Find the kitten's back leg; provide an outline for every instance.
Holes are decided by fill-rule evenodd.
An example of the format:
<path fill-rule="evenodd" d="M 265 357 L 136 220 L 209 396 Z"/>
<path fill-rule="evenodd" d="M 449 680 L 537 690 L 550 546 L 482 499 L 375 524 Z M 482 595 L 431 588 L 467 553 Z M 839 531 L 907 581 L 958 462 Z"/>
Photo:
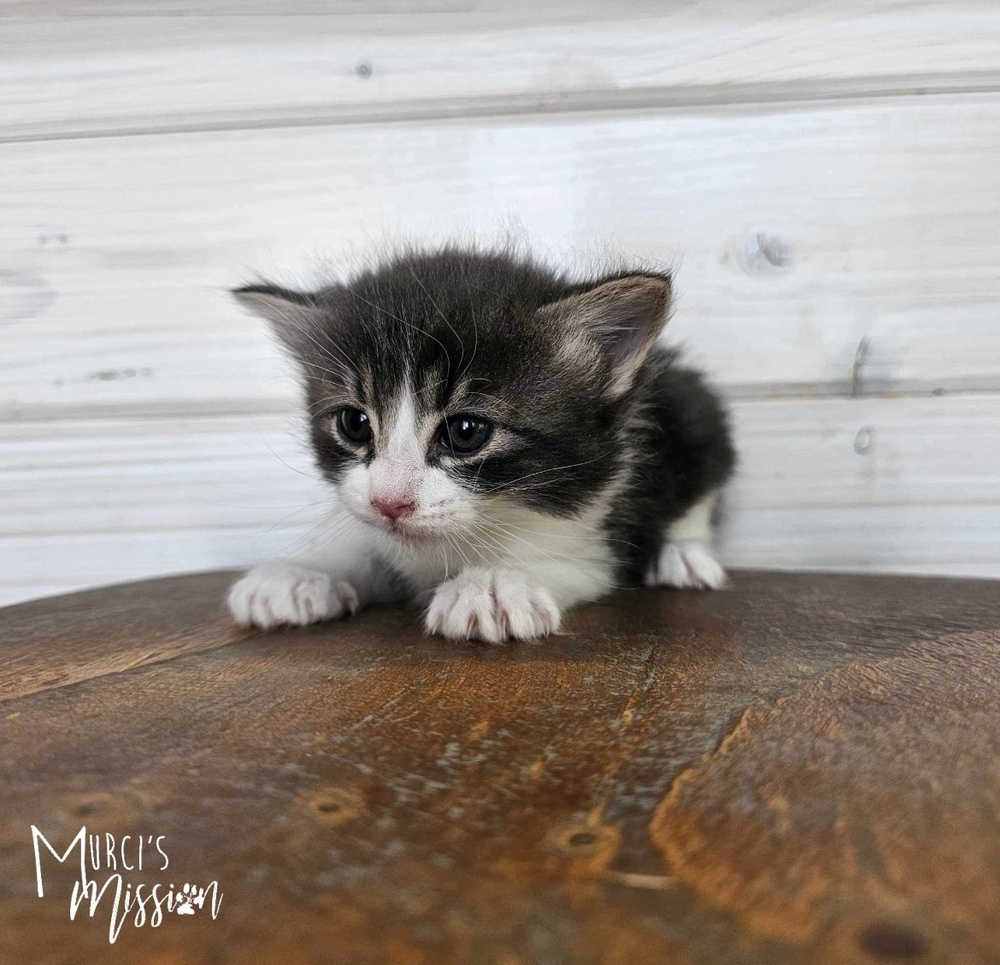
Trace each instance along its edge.
<path fill-rule="evenodd" d="M 647 571 L 645 581 L 647 586 L 667 586 L 679 588 L 718 589 L 725 585 L 726 574 L 711 548 L 713 520 L 718 500 L 718 490 L 712 492 L 689 509 L 687 513 L 667 528 L 665 543 Z"/>

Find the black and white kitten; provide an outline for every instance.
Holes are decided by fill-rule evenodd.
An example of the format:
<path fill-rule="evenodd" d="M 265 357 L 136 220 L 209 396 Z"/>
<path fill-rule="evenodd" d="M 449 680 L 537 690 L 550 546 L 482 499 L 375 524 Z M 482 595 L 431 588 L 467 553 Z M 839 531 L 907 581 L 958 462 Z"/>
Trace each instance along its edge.
<path fill-rule="evenodd" d="M 431 253 L 405 253 L 342 284 L 306 294 L 263 283 L 234 291 L 241 304 L 266 318 L 304 372 L 312 444 L 319 468 L 339 496 L 340 514 L 307 558 L 258 566 L 233 585 L 227 603 L 239 623 L 267 628 L 336 619 L 367 604 L 406 595 L 425 608 L 427 630 L 449 637 L 490 641 L 536 638 L 558 631 L 563 610 L 623 586 L 720 587 L 726 575 L 710 549 L 714 504 L 736 461 L 725 412 L 697 373 L 677 365 L 675 352 L 653 344 L 668 316 L 672 289 L 667 274 L 619 272 L 583 282 L 571 281 L 523 256 L 450 247 Z"/>

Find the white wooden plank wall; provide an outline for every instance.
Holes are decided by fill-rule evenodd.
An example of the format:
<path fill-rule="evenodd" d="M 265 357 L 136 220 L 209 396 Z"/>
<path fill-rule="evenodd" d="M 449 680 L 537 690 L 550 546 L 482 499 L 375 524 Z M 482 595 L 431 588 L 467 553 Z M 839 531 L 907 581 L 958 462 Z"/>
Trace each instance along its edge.
<path fill-rule="evenodd" d="M 729 0 L 487 4 L 481 0 L 307 0 L 281 5 L 225 0 L 0 0 L 0 602 L 168 572 L 242 565 L 295 546 L 328 508 L 299 438 L 294 380 L 260 327 L 226 302 L 225 288 L 258 268 L 295 280 L 343 270 L 387 238 L 493 237 L 511 223 L 557 264 L 586 263 L 607 246 L 677 266 L 679 301 L 672 332 L 731 399 L 744 457 L 723 546 L 732 564 L 1000 576 L 1000 6 L 993 1 Z"/>

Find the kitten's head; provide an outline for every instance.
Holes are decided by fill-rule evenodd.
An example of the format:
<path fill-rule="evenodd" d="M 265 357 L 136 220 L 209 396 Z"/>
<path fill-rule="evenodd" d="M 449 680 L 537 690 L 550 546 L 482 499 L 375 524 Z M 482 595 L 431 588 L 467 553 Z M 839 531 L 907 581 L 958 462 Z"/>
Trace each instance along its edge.
<path fill-rule="evenodd" d="M 582 512 L 611 484 L 623 461 L 623 427 L 632 407 L 632 388 L 641 365 L 668 315 L 671 288 L 667 275 L 618 273 L 585 283 L 569 282 L 534 263 L 505 254 L 450 250 L 401 256 L 344 284 L 306 294 L 263 283 L 234 291 L 240 303 L 266 318 L 305 374 L 313 446 L 322 472 L 339 490 L 351 513 L 407 546 L 469 533 L 511 504 L 548 515 L 569 516 Z"/>

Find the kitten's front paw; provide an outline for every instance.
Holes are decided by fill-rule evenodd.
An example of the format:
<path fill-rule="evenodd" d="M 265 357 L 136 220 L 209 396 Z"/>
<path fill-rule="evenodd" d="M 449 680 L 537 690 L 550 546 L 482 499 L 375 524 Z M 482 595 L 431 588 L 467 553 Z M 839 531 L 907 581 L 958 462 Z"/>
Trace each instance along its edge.
<path fill-rule="evenodd" d="M 295 564 L 281 562 L 258 566 L 250 571 L 231 587 L 227 599 L 228 608 L 236 621 L 242 625 L 269 629 L 284 625 L 301 626 L 339 618 L 357 611 L 360 602 L 356 590 L 349 583 L 336 581 L 328 574 Z"/>
<path fill-rule="evenodd" d="M 548 591 L 530 586 L 522 574 L 509 570 L 492 570 L 484 568 L 469 568 L 453 579 L 441 584 L 434 593 L 426 619 L 427 631 L 455 639 L 473 639 L 496 643 L 511 639 L 521 640 L 538 638 L 558 631 L 561 618 L 559 610 Z"/>
<path fill-rule="evenodd" d="M 726 583 L 726 572 L 708 547 L 697 539 L 670 541 L 663 547 L 657 560 L 651 567 L 646 576 L 646 585 L 651 586 L 667 586 L 679 588 L 718 589 Z"/>

